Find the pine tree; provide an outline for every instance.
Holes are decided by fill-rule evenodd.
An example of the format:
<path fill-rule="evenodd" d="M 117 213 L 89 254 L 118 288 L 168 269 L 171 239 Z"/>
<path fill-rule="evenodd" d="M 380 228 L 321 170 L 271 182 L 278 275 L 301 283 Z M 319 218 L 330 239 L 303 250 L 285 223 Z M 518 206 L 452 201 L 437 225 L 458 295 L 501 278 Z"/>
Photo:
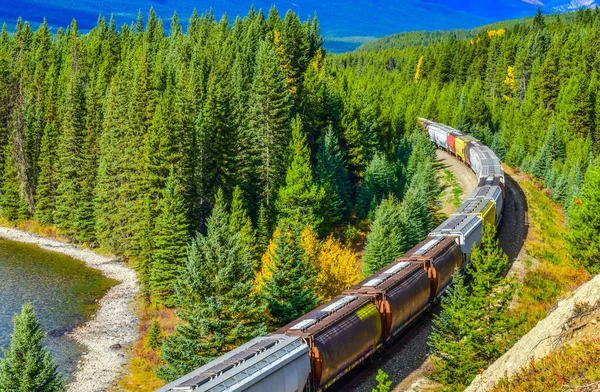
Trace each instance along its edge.
<path fill-rule="evenodd" d="M 56 392 L 64 390 L 65 380 L 57 371 L 57 367 L 54 363 L 51 354 L 42 345 L 45 335 L 36 319 L 31 303 L 23 306 L 20 316 L 16 315 L 13 320 L 14 327 L 9 348 L 3 351 L 4 358 L 0 358 L 0 390 L 6 391 L 25 392 L 35 391 L 46 392 Z"/>
<path fill-rule="evenodd" d="M 410 231 L 411 227 L 403 215 L 401 205 L 393 196 L 389 196 L 376 208 L 373 221 L 371 225 L 371 231 L 368 236 L 363 259 L 363 267 L 365 275 L 370 275 L 392 262 L 395 258 L 400 256 L 410 248 L 411 244 L 411 235 Z"/>
<path fill-rule="evenodd" d="M 240 157 L 241 175 L 248 178 L 244 181 L 251 183 L 244 186 L 259 190 L 257 198 L 252 201 L 262 201 L 269 214 L 273 206 L 276 191 L 282 182 L 285 174 L 285 161 L 286 149 L 289 143 L 289 94 L 284 85 L 284 78 L 279 66 L 279 61 L 271 42 L 262 42 L 256 56 L 256 65 L 250 100 L 248 124 L 248 129 L 245 136 L 241 141 L 242 156 Z"/>
<path fill-rule="evenodd" d="M 312 169 L 310 161 L 310 152 L 306 143 L 306 136 L 302 128 L 301 120 L 297 116 L 292 127 L 292 140 L 289 148 L 292 155 L 291 161 L 286 174 L 285 185 L 280 188 L 277 197 L 276 206 L 280 223 L 289 224 L 298 224 L 303 227 L 308 226 L 314 230 L 320 229 L 323 222 L 321 214 L 322 204 L 325 198 L 324 190 L 313 181 Z"/>
<path fill-rule="evenodd" d="M 240 233 L 232 231 L 221 192 L 218 192 L 211 216 L 208 220 L 206 235 L 199 234 L 192 242 L 184 266 L 177 283 L 177 295 L 180 307 L 177 313 L 183 322 L 177 325 L 175 333 L 169 336 L 163 344 L 161 355 L 167 365 L 157 368 L 156 373 L 165 380 L 172 380 L 206 363 L 252 338 L 266 333 L 265 318 L 266 309 L 254 287 L 254 268 L 242 243 Z"/>
<path fill-rule="evenodd" d="M 518 320 L 513 320 L 508 313 L 509 306 L 515 292 L 514 284 L 503 275 L 510 264 L 508 258 L 498 246 L 495 226 L 485 224 L 481 248 L 474 248 L 471 254 L 471 265 L 466 269 L 471 279 L 470 290 L 466 287 L 463 275 L 459 272 L 455 273 L 452 287 L 442 301 L 442 311 L 434 320 L 434 326 L 429 342 L 436 366 L 435 379 L 456 389 L 464 389 L 481 368 L 486 368 L 507 349 L 510 342 L 509 331 L 517 325 Z"/>
<path fill-rule="evenodd" d="M 301 245 L 301 234 L 299 226 L 283 226 L 278 229 L 280 234 L 274 239 L 275 247 L 272 254 L 273 264 L 270 270 L 271 276 L 264 281 L 261 291 L 270 310 L 271 320 L 271 326 L 275 328 L 286 324 L 317 306 L 318 300 L 316 293 L 314 268 Z"/>
<path fill-rule="evenodd" d="M 391 390 L 391 386 L 392 382 L 390 380 L 389 382 L 389 377 L 387 373 L 385 373 L 382 369 L 378 369 L 378 372 L 376 378 L 377 383 L 377 387 L 372 390 L 372 392 L 388 392 Z"/>
<path fill-rule="evenodd" d="M 6 146 L 5 151 L 4 172 L 2 177 L 3 181 L 2 186 L 1 199 L 2 215 L 11 221 L 14 221 L 24 219 L 23 212 L 25 203 L 20 196 L 18 179 L 14 162 L 12 151 L 12 143 L 10 143 Z"/>
<path fill-rule="evenodd" d="M 48 123 L 45 128 L 41 143 L 41 148 L 39 160 L 39 164 L 40 170 L 39 179 L 36 190 L 36 210 L 34 218 L 44 225 L 49 225 L 54 223 L 54 213 L 56 206 L 56 161 L 56 142 L 58 135 L 54 124 Z"/>
<path fill-rule="evenodd" d="M 600 164 L 594 163 L 589 169 L 586 175 L 585 181 L 581 189 L 581 194 L 575 200 L 569 209 L 569 232 L 567 236 L 569 249 L 575 260 L 577 260 L 591 272 L 595 274 L 600 272 Z"/>
<path fill-rule="evenodd" d="M 327 196 L 325 199 L 325 209 L 332 212 L 324 215 L 325 223 L 329 227 L 343 224 L 348 221 L 352 209 L 351 196 L 352 189 L 349 176 L 346 168 L 342 152 L 340 148 L 338 139 L 330 127 L 322 137 L 319 146 L 317 157 L 317 164 L 315 170 L 315 177 L 320 186 L 324 188 Z"/>
<path fill-rule="evenodd" d="M 389 195 L 398 196 L 398 184 L 397 169 L 393 163 L 389 162 L 383 154 L 377 153 L 366 168 L 365 176 L 360 188 L 357 198 L 357 213 L 360 218 L 366 218 L 370 211 Z"/>
<path fill-rule="evenodd" d="M 471 331 L 471 321 L 473 317 L 473 311 L 469 302 L 469 292 L 463 275 L 460 271 L 456 271 L 453 277 L 453 283 L 442 299 L 442 311 L 434 317 L 433 329 L 428 342 L 436 369 L 434 379 L 446 385 L 454 385 L 458 389 L 467 384 L 469 380 L 479 369 L 480 364 L 473 361 L 473 354 L 469 339 L 469 335 Z"/>
<path fill-rule="evenodd" d="M 249 257 L 256 270 L 260 265 L 260 254 L 258 251 L 257 237 L 250 218 L 246 209 L 241 189 L 238 185 L 233 191 L 232 200 L 230 210 L 230 227 L 233 232 L 239 232 L 240 234 L 243 247 L 247 249 L 248 257 Z"/>
<path fill-rule="evenodd" d="M 156 352 L 161 347 L 163 339 L 162 333 L 159 321 L 155 318 L 153 319 L 146 344 L 146 347 Z"/>
<path fill-rule="evenodd" d="M 175 286 L 180 267 L 183 266 L 186 254 L 186 247 L 189 241 L 189 225 L 187 219 L 187 213 L 181 192 L 181 188 L 172 172 L 167 180 L 160 204 L 160 213 L 156 220 L 154 239 L 154 250 L 152 256 L 152 268 L 150 274 L 150 286 L 153 298 L 158 303 L 171 307 L 176 305 L 174 294 Z"/>

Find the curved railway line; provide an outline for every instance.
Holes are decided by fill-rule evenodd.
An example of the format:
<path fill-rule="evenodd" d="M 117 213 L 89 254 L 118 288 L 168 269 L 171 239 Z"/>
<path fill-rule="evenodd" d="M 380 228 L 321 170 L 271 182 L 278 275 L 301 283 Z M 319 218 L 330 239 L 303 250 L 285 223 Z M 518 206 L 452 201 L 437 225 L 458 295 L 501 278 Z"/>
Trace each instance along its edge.
<path fill-rule="evenodd" d="M 158 390 L 163 391 L 278 391 L 285 392 L 335 390 L 342 391 L 368 391 L 373 387 L 375 369 L 382 367 L 395 380 L 403 379 L 416 370 L 425 362 L 428 354 L 426 341 L 431 327 L 431 313 L 435 311 L 440 297 L 451 282 L 452 274 L 456 267 L 464 268 L 470 261 L 471 247 L 480 243 L 484 222 L 497 225 L 502 246 L 513 261 L 517 258 L 526 234 L 526 204 L 518 186 L 505 175 L 499 160 L 491 150 L 477 140 L 454 129 L 425 119 L 419 119 L 421 125 L 435 144 L 458 158 L 473 170 L 478 186 L 456 212 L 430 233 L 428 237 L 405 254 L 395 259 L 387 266 L 327 303 L 310 312 L 272 334 L 254 339 Z"/>

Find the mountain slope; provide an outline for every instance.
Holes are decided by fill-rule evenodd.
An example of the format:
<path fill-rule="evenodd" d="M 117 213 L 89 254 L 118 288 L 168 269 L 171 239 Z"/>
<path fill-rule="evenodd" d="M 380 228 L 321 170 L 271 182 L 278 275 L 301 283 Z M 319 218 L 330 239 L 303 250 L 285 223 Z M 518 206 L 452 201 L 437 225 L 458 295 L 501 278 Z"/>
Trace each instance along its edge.
<path fill-rule="evenodd" d="M 326 2 L 315 0 L 296 1 L 292 0 L 269 1 L 263 0 L 250 1 L 220 0 L 208 1 L 176 0 L 133 0 L 129 1 L 115 0 L 94 1 L 90 0 L 5 0 L 0 3 L 0 22 L 5 21 L 12 27 L 19 16 L 35 24 L 46 18 L 52 27 L 65 26 L 75 17 L 82 31 L 89 30 L 96 22 L 98 14 L 114 15 L 119 25 L 134 20 L 139 9 L 146 15 L 150 6 L 154 7 L 159 16 L 168 20 L 176 9 L 182 21 L 186 21 L 194 8 L 201 11 L 212 7 L 216 16 L 226 12 L 230 15 L 244 14 L 252 3 L 258 8 L 268 9 L 274 2 L 282 14 L 289 8 L 305 18 L 316 11 L 321 21 L 323 35 L 331 42 L 338 42 L 340 37 L 344 37 L 343 42 L 351 42 L 356 46 L 371 37 L 379 37 L 403 31 L 426 30 L 468 29 L 501 20 L 519 18 L 532 15 L 538 6 L 542 6 L 545 12 L 564 11 L 582 6 L 593 6 L 597 0 L 483 0 L 476 1 L 442 0 L 422 0 L 378 1 L 358 0 L 354 1 L 332 0 Z"/>

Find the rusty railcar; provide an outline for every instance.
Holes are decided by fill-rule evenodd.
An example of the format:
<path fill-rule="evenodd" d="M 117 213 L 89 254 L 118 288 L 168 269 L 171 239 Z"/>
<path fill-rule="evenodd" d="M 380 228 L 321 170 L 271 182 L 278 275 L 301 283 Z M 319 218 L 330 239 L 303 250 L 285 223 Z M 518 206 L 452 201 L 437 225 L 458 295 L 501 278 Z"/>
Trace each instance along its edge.
<path fill-rule="evenodd" d="M 300 336 L 309 347 L 309 354 L 311 365 L 310 385 L 318 391 L 326 388 L 379 348 L 383 341 L 383 329 L 381 316 L 375 302 L 374 296 L 341 295 L 280 329 L 275 333 L 293 336 Z"/>

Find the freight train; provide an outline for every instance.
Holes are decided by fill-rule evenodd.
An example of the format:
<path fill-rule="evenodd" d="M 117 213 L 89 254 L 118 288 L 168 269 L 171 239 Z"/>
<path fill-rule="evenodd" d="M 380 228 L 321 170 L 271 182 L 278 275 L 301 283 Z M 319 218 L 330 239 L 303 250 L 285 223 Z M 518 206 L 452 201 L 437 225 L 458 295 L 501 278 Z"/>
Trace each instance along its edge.
<path fill-rule="evenodd" d="M 356 366 L 393 339 L 435 303 L 450 284 L 455 268 L 463 268 L 470 263 L 471 247 L 480 245 L 484 223 L 499 225 L 503 212 L 505 178 L 500 161 L 492 150 L 474 138 L 445 125 L 419 118 L 419 122 L 436 146 L 451 153 L 471 168 L 479 180 L 478 186 L 456 212 L 431 232 L 427 238 L 402 256 L 390 255 L 390 264 L 333 299 L 273 333 L 266 336 L 256 338 L 158 390 L 159 392 L 176 391 L 205 391 L 218 392 L 248 391 L 301 392 L 325 390 Z"/>

